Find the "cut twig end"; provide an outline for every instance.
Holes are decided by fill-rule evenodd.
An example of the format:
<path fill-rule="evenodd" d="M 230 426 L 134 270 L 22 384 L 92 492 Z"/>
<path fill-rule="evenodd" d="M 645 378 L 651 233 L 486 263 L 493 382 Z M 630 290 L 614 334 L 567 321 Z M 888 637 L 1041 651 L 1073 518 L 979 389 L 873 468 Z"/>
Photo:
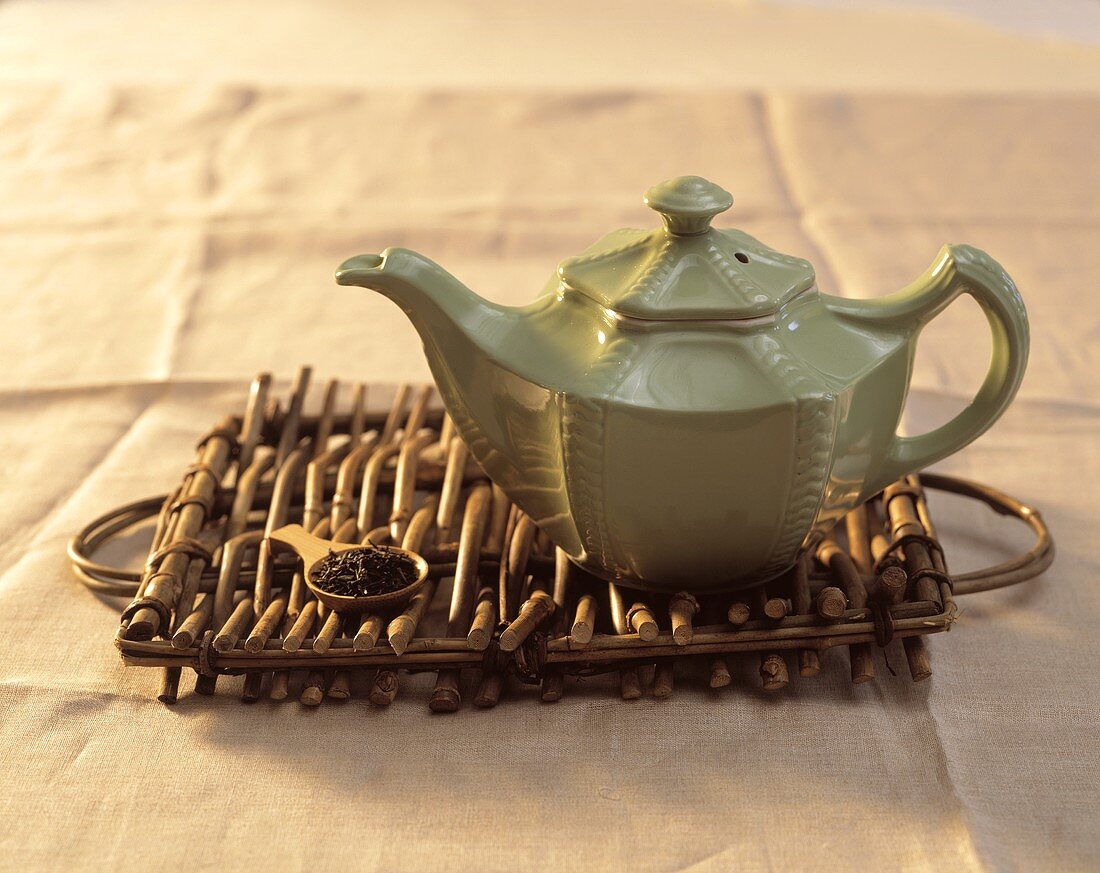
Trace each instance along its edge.
<path fill-rule="evenodd" d="M 847 598 L 839 588 L 832 586 L 827 586 L 819 592 L 816 602 L 816 610 L 819 616 L 827 620 L 835 621 L 842 618 L 847 607 Z"/>
<path fill-rule="evenodd" d="M 523 604 L 516 619 L 501 633 L 499 644 L 502 651 L 507 652 L 515 651 L 540 624 L 554 613 L 556 606 L 551 596 L 544 591 L 538 589 Z"/>
<path fill-rule="evenodd" d="M 474 705 L 480 708 L 493 708 L 498 702 L 504 686 L 504 674 L 496 672 L 484 673 L 473 701 Z"/>
<path fill-rule="evenodd" d="M 789 677 L 787 665 L 785 659 L 777 653 L 772 653 L 761 657 L 760 673 L 762 680 L 762 686 L 765 691 L 772 692 L 785 688 L 789 683 Z"/>
<path fill-rule="evenodd" d="M 325 691 L 323 677 L 311 675 L 307 679 L 299 698 L 300 703 L 309 706 L 319 706 L 323 700 Z"/>
<path fill-rule="evenodd" d="M 659 629 L 652 611 L 645 604 L 635 603 L 627 612 L 626 617 L 628 626 L 636 632 L 641 640 L 647 642 L 655 640 L 659 633 Z"/>
<path fill-rule="evenodd" d="M 799 651 L 799 676 L 806 678 L 811 678 L 820 674 L 821 670 L 820 657 L 817 651 L 810 649 L 804 649 Z"/>
<path fill-rule="evenodd" d="M 399 687 L 398 672 L 390 670 L 379 670 L 376 675 L 368 698 L 372 704 L 380 706 L 389 706 L 396 697 Z"/>
<path fill-rule="evenodd" d="M 396 654 L 400 655 L 404 653 L 415 632 L 417 622 L 405 614 L 398 616 L 391 621 L 387 630 L 389 643 Z"/>
<path fill-rule="evenodd" d="M 571 628 L 570 637 L 570 643 L 573 648 L 580 648 L 586 646 L 590 643 L 593 636 L 594 631 L 591 625 L 581 622 L 575 622 Z"/>
<path fill-rule="evenodd" d="M 669 613 L 671 621 L 674 642 L 679 645 L 686 645 L 691 642 L 694 635 L 692 619 L 699 611 L 700 607 L 696 598 L 688 592 L 683 591 L 673 595 L 669 605 Z"/>
<path fill-rule="evenodd" d="M 628 668 L 620 671 L 620 695 L 622 700 L 635 700 L 642 697 L 642 691 L 639 673 L 637 668 Z"/>
<path fill-rule="evenodd" d="M 564 674 L 556 670 L 547 673 L 542 680 L 540 696 L 543 702 L 557 702 L 563 697 L 564 689 Z"/>
<path fill-rule="evenodd" d="M 652 690 L 652 697 L 659 699 L 665 699 L 672 695 L 674 688 L 674 681 L 673 664 L 671 660 L 664 660 L 657 663 Z"/>
<path fill-rule="evenodd" d="M 790 601 L 784 598 L 774 597 L 767 600 L 764 606 L 764 613 L 767 618 L 778 621 L 786 617 L 791 611 L 791 605 Z"/>
<path fill-rule="evenodd" d="M 876 580 L 876 592 L 877 598 L 889 604 L 898 603 L 903 599 L 908 583 L 908 575 L 900 566 L 888 565 L 882 569 Z"/>
<path fill-rule="evenodd" d="M 736 601 L 730 604 L 727 613 L 727 620 L 735 626 L 740 626 L 744 624 L 749 620 L 751 613 L 750 607 L 746 604 L 740 601 Z"/>
<path fill-rule="evenodd" d="M 467 637 L 467 643 L 470 649 L 474 651 L 485 651 L 488 647 L 491 640 L 491 633 L 481 628 L 472 628 Z"/>
<path fill-rule="evenodd" d="M 915 682 L 925 681 L 931 677 L 932 671 L 927 646 L 922 636 L 914 636 L 903 639 L 903 646 L 912 679 Z"/>
<path fill-rule="evenodd" d="M 711 689 L 716 689 L 728 686 L 732 681 L 727 662 L 724 657 L 717 657 L 712 660 L 710 664 L 710 671 L 708 683 Z"/>
<path fill-rule="evenodd" d="M 432 712 L 441 713 L 450 713 L 458 711 L 461 706 L 461 696 L 457 689 L 448 687 L 442 688 L 437 687 L 433 692 L 429 702 L 429 708 Z"/>

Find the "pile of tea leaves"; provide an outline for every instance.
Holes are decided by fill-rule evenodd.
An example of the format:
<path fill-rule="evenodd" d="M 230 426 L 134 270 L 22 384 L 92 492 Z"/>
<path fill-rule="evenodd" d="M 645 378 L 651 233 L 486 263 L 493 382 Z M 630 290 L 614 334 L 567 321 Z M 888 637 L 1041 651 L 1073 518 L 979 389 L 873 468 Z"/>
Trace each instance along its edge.
<path fill-rule="evenodd" d="M 419 575 L 416 564 L 402 552 L 382 546 L 369 546 L 364 548 L 330 553 L 314 566 L 311 575 L 312 583 L 326 592 L 337 595 L 353 597 L 376 596 L 392 593 L 413 584 Z"/>

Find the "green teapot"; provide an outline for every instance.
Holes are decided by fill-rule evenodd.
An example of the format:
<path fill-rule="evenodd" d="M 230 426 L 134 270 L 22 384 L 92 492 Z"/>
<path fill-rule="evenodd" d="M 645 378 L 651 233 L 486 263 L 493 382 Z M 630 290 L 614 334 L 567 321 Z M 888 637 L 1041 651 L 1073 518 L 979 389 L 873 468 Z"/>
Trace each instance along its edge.
<path fill-rule="evenodd" d="M 561 264 L 534 301 L 523 307 L 500 306 L 482 299 L 429 259 L 403 247 L 350 258 L 336 272 L 337 283 L 374 289 L 397 303 L 419 333 L 446 408 L 479 464 L 576 564 L 602 578 L 649 590 L 706 592 L 754 585 L 786 571 L 847 512 L 891 482 L 959 450 L 980 435 L 1001 415 L 1019 387 L 1029 351 L 1026 309 L 1012 280 L 988 254 L 967 245 L 945 245 L 928 271 L 909 286 L 882 299 L 848 299 L 822 294 L 808 261 L 776 252 L 740 230 L 713 228 L 712 219 L 732 205 L 731 194 L 701 177 L 685 175 L 648 190 L 644 202 L 662 216 L 663 228 L 618 230 Z M 987 376 L 972 403 L 953 420 L 919 437 L 897 435 L 920 330 L 961 294 L 970 294 L 984 310 L 993 334 L 993 352 Z"/>

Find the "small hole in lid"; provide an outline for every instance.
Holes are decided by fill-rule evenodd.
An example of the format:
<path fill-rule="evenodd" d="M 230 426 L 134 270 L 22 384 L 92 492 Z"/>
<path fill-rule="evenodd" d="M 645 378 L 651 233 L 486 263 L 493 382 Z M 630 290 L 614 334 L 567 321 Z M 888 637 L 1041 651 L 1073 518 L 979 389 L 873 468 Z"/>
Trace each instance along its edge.
<path fill-rule="evenodd" d="M 749 256 L 742 252 L 735 253 L 735 257 L 739 262 L 744 263 L 749 263 Z"/>

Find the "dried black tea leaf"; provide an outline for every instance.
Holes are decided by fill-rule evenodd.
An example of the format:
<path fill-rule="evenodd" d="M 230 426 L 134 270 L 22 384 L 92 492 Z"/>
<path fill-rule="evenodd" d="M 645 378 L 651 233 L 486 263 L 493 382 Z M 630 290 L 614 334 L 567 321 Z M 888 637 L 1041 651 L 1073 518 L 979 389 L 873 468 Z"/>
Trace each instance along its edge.
<path fill-rule="evenodd" d="M 419 578 L 416 564 L 403 552 L 383 546 L 370 546 L 364 548 L 339 552 L 331 552 L 312 569 L 311 580 L 314 585 L 331 594 L 352 597 L 376 596 L 392 593 L 413 584 Z"/>

